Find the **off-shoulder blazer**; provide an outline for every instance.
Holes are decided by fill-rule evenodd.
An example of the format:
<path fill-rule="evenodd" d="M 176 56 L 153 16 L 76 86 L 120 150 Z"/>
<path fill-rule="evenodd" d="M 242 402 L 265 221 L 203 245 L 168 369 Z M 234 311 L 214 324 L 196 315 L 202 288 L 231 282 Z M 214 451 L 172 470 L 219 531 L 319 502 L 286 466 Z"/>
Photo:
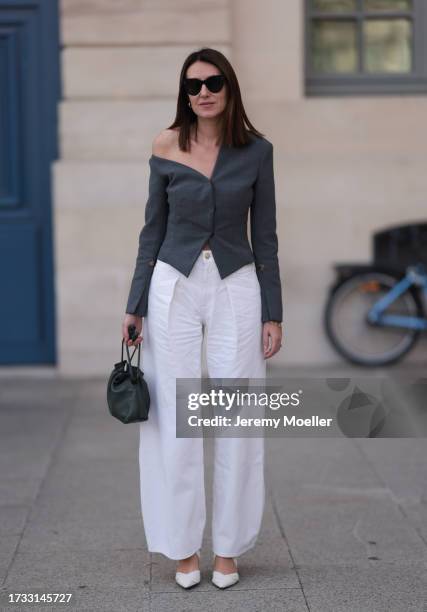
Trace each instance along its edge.
<path fill-rule="evenodd" d="M 224 144 L 220 147 L 214 169 L 210 178 L 188 165 L 152 154 L 149 160 L 149 194 L 145 209 L 145 223 L 139 235 L 139 247 L 126 309 L 126 313 L 148 316 L 148 295 L 152 273 L 157 259 L 166 262 L 188 277 L 204 243 L 208 240 L 221 278 L 224 278 L 248 263 L 255 262 L 257 276 L 260 284 L 262 305 L 262 321 L 274 320 L 282 322 L 282 292 L 278 256 L 278 240 L 276 230 L 276 207 L 273 162 L 273 144 L 265 138 L 250 134 L 250 143 L 241 147 L 230 147 Z M 247 222 L 250 210 L 251 247 L 248 242 Z"/>

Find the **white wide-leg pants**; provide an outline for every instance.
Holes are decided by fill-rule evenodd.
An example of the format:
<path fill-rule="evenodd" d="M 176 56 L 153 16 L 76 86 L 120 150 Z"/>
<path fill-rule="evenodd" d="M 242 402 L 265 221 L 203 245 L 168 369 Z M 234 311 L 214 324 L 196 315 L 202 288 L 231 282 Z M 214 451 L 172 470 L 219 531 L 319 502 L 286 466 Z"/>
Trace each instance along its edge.
<path fill-rule="evenodd" d="M 263 356 L 260 288 L 254 262 L 221 279 L 211 251 L 202 250 L 188 278 L 166 262 L 157 259 L 151 280 L 147 315 L 144 320 L 141 367 L 149 387 L 151 400 L 149 420 L 140 424 L 139 458 L 141 506 L 148 551 L 161 553 L 171 559 L 184 559 L 201 548 L 206 517 L 203 454 L 203 438 L 176 438 L 176 378 L 202 378 L 202 333 L 206 333 L 206 363 L 209 378 L 266 378 L 266 361 Z M 216 437 L 213 479 L 212 536 L 213 552 L 219 556 L 236 557 L 253 547 L 259 531 L 264 507 L 264 437 L 242 438 Z"/>

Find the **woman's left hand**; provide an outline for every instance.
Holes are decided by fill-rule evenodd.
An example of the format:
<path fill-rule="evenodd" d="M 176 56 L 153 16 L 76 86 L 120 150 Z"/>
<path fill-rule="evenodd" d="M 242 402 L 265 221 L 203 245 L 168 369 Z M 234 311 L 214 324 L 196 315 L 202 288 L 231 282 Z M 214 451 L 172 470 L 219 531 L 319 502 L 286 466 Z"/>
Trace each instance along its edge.
<path fill-rule="evenodd" d="M 270 358 L 280 350 L 282 339 L 282 327 L 277 325 L 277 324 L 266 321 L 263 325 L 263 338 L 264 358 L 266 359 Z"/>

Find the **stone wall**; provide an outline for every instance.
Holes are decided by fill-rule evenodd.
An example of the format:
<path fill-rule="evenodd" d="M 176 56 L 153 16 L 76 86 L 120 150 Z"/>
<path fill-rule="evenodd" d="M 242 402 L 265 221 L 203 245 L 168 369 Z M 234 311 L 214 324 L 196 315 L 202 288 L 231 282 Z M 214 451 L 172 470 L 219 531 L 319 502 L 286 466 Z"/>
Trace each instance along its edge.
<path fill-rule="evenodd" d="M 54 166 L 54 199 L 59 365 L 62 374 L 103 374 L 120 355 L 121 325 L 137 251 L 139 232 L 143 224 L 145 204 L 148 193 L 148 163 L 153 137 L 174 120 L 177 86 L 182 63 L 189 52 L 203 45 L 215 46 L 230 58 L 230 8 L 226 0 L 145 1 L 63 0 L 61 9 L 63 101 L 60 106 L 60 159 Z"/>
<path fill-rule="evenodd" d="M 148 162 L 153 136 L 174 119 L 178 78 L 182 63 L 188 52 L 205 45 L 216 47 L 229 57 L 239 77 L 245 107 L 252 122 L 274 143 L 280 262 L 284 293 L 284 342 L 281 352 L 270 361 L 276 366 L 307 363 L 341 363 L 323 336 L 322 315 L 328 284 L 333 280 L 332 263 L 336 261 L 369 261 L 371 232 L 386 225 L 425 218 L 427 187 L 425 117 L 427 103 L 424 96 L 360 96 L 313 98 L 304 96 L 302 1 L 256 0 L 63 0 L 61 24 L 63 48 L 62 57 L 64 99 L 60 107 L 60 159 L 54 166 L 56 269 L 60 371 L 66 374 L 105 373 L 119 354 L 122 317 L 133 270 L 148 188 Z M 424 343 L 408 360 L 423 359 Z"/>

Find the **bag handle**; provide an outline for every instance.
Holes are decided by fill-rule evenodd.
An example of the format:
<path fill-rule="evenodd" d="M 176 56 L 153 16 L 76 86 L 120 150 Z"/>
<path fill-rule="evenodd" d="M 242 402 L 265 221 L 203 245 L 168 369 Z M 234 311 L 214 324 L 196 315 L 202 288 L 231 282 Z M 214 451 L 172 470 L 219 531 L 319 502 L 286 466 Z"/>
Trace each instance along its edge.
<path fill-rule="evenodd" d="M 137 347 L 135 347 L 131 358 L 127 342 L 126 344 L 126 348 L 128 359 L 128 368 L 130 373 L 131 381 L 136 385 L 138 375 L 138 371 L 140 368 L 141 344 L 140 342 Z M 128 329 L 130 338 L 134 341 L 137 336 L 136 329 L 134 325 L 129 325 Z M 133 375 L 132 363 L 131 363 L 137 349 L 138 349 L 137 368 L 135 375 Z M 125 342 L 124 337 L 122 340 L 121 357 L 121 361 L 123 361 L 123 346 Z"/>
<path fill-rule="evenodd" d="M 125 341 L 123 337 L 122 341 L 121 354 L 121 361 L 125 360 L 122 358 L 124 357 L 123 350 L 124 343 Z M 129 358 L 129 350 L 128 352 L 128 356 L 130 362 L 132 360 L 135 353 L 138 347 L 135 347 L 131 358 Z M 126 346 L 128 349 L 127 345 Z"/>
<path fill-rule="evenodd" d="M 131 358 L 128 345 L 126 345 L 128 368 L 130 374 L 131 380 L 135 385 L 138 379 L 138 371 L 134 372 L 132 368 L 132 360 L 135 353 L 138 348 L 137 367 L 139 371 L 140 367 L 141 345 L 142 344 L 138 344 L 138 347 L 135 347 Z M 123 361 L 123 346 L 126 340 L 122 339 L 122 357 L 121 361 Z"/>

